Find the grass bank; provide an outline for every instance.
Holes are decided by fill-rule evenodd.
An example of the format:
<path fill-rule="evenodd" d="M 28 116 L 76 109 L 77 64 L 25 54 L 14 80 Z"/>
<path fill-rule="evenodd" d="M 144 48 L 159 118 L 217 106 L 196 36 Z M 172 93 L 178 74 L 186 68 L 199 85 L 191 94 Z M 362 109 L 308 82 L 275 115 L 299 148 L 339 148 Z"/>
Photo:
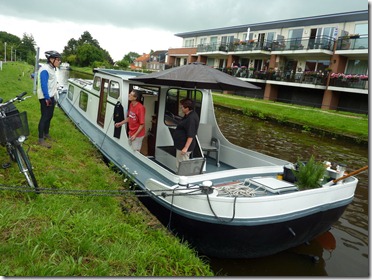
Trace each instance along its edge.
<path fill-rule="evenodd" d="M 200 259 L 197 254 L 168 232 L 142 205 L 133 194 L 126 194 L 122 197 L 61 195 L 18 193 L 0 190 L 0 219 L 0 275 L 7 276 L 213 276 L 209 266 Z M 37 127 L 40 116 L 38 97 L 32 94 L 33 82 L 29 77 L 33 70 L 29 65 L 11 62 L 3 65 L 3 69 L 0 73 L 0 95 L 5 101 L 25 90 L 31 98 L 16 105 L 20 111 L 27 111 L 29 120 L 30 135 L 25 143 L 40 187 L 60 190 L 109 190 L 126 189 L 122 176 L 115 172 L 103 162 L 101 155 L 85 136 L 81 134 L 59 108 L 56 108 L 51 127 L 51 135 L 56 139 L 50 150 L 37 146 Z M 12 164 L 11 168 L 5 169 L 0 168 L 0 183 L 8 185 L 25 185 L 24 177 L 20 174 L 16 165 Z M 10 161 L 4 148 L 0 147 L 0 164 Z"/>

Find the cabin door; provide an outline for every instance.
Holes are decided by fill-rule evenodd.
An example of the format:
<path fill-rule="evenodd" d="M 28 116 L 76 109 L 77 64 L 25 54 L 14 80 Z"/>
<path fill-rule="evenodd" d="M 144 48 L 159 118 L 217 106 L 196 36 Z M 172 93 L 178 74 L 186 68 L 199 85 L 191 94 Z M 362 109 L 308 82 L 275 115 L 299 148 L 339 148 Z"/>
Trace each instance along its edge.
<path fill-rule="evenodd" d="M 106 114 L 107 99 L 109 84 L 109 80 L 107 79 L 102 79 L 101 87 L 100 92 L 99 105 L 98 109 L 97 122 L 101 127 L 104 127 L 105 114 Z"/>

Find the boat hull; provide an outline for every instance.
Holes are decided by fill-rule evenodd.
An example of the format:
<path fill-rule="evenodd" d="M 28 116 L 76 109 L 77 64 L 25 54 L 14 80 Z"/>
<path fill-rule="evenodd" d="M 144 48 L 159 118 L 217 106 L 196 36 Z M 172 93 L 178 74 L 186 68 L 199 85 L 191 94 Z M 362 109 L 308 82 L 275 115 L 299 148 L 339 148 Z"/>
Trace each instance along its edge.
<path fill-rule="evenodd" d="M 187 243 L 198 251 L 199 255 L 205 255 L 210 257 L 225 258 L 254 258 L 268 256 L 295 247 L 311 240 L 317 236 L 329 230 L 331 226 L 339 219 L 345 210 L 349 202 L 345 202 L 345 205 L 324 211 L 318 212 L 299 218 L 283 222 L 249 226 L 245 225 L 234 225 L 228 222 L 224 223 L 211 223 L 189 218 L 179 214 L 166 207 L 163 206 L 153 199 L 146 197 L 141 197 L 140 200 L 157 218 L 161 223 L 175 234 L 179 238 Z"/>

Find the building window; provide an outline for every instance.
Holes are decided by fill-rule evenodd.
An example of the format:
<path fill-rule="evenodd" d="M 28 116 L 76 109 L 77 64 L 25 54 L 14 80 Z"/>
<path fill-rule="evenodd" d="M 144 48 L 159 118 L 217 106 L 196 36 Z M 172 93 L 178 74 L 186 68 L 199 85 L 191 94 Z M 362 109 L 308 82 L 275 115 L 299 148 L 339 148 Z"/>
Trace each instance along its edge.
<path fill-rule="evenodd" d="M 207 44 L 207 39 L 205 36 L 204 38 L 200 38 L 200 44 L 203 45 Z"/>
<path fill-rule="evenodd" d="M 349 60 L 347 66 L 345 73 L 346 74 L 367 74 L 368 68 L 368 61 L 366 60 Z"/>
<path fill-rule="evenodd" d="M 212 36 L 214 37 L 210 37 L 210 43 L 211 45 L 216 44 L 217 44 L 218 38 L 217 36 Z"/>
<path fill-rule="evenodd" d="M 354 32 L 355 34 L 366 35 L 368 34 L 368 24 L 366 23 L 362 24 L 356 24 L 355 27 L 355 32 Z"/>
<path fill-rule="evenodd" d="M 323 71 L 330 66 L 330 61 L 328 60 L 307 60 L 305 66 L 305 71 Z"/>
<path fill-rule="evenodd" d="M 298 28 L 300 29 L 295 29 L 289 30 L 289 39 L 295 39 L 300 38 L 301 40 L 303 32 L 303 28 Z"/>
<path fill-rule="evenodd" d="M 226 44 L 226 45 L 230 43 L 233 43 L 234 41 L 234 36 L 222 36 L 221 38 L 221 42 L 222 44 Z"/>
<path fill-rule="evenodd" d="M 185 42 L 185 47 L 193 47 L 194 45 L 194 39 L 186 39 Z"/>
<path fill-rule="evenodd" d="M 213 67 L 214 67 L 214 65 L 215 59 L 213 58 L 207 58 L 207 65 Z"/>

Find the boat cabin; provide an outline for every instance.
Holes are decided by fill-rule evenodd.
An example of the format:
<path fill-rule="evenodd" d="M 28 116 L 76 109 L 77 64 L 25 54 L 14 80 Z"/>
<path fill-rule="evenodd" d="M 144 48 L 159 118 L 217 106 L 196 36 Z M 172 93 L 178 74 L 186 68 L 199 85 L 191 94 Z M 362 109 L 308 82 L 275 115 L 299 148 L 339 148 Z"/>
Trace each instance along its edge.
<path fill-rule="evenodd" d="M 141 75 L 140 73 L 115 70 L 97 69 L 93 80 L 70 79 L 67 96 L 71 103 L 81 111 L 95 127 L 126 149 L 130 150 L 126 126 L 120 131 L 119 135 L 115 135 L 113 116 L 116 105 L 122 104 L 125 116 L 127 115 L 129 103 L 128 96 L 132 89 L 138 89 L 142 94 L 141 102 L 145 107 L 146 111 L 145 124 L 146 134 L 139 153 L 165 169 L 177 175 L 194 175 L 231 169 L 261 166 L 283 165 L 287 162 L 254 152 L 230 143 L 222 134 L 218 126 L 215 118 L 211 92 L 207 90 L 191 89 L 163 86 L 149 85 L 139 82 L 131 81 L 130 78 Z M 194 102 L 195 110 L 199 116 L 200 122 L 197 139 L 197 144 L 191 156 L 191 160 L 180 164 L 179 170 L 176 170 L 176 151 L 173 143 L 172 132 L 183 115 L 180 105 L 180 101 L 185 98 L 190 98 Z"/>

